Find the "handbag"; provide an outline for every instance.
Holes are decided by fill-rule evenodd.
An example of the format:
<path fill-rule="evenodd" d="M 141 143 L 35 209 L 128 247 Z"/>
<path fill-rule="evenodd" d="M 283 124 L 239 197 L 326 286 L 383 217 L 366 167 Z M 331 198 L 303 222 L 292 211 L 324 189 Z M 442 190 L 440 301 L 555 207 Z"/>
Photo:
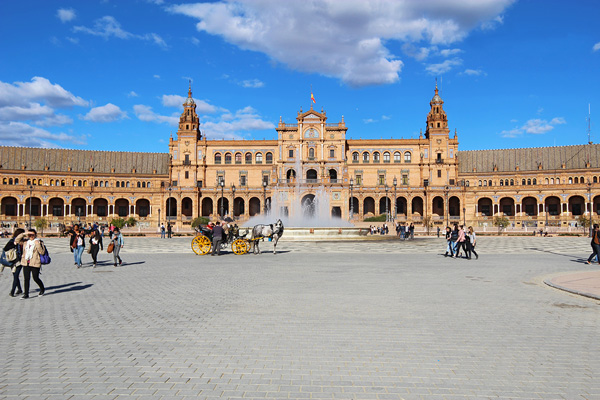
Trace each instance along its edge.
<path fill-rule="evenodd" d="M 18 253 L 16 247 L 14 247 L 6 251 L 6 260 L 11 263 L 17 260 L 18 258 Z"/>
<path fill-rule="evenodd" d="M 114 249 L 114 242 L 112 242 L 108 245 L 107 249 L 107 253 L 112 253 Z"/>
<path fill-rule="evenodd" d="M 6 252 L 4 250 L 0 256 L 0 264 L 3 266 L 12 266 L 12 263 L 7 260 L 6 256 Z"/>

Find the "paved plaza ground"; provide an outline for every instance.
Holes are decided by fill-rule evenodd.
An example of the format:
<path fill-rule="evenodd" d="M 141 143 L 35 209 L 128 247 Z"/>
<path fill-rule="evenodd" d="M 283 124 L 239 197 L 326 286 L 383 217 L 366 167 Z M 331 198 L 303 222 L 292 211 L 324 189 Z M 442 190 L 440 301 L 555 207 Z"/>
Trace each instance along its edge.
<path fill-rule="evenodd" d="M 169 240 L 156 238 L 127 238 L 122 256 L 126 264 L 114 269 L 107 253 L 101 252 L 102 266 L 75 269 L 66 239 L 46 239 L 54 262 L 43 269 L 42 278 L 47 287 L 46 296 L 39 298 L 33 281 L 32 299 L 20 300 L 8 296 L 11 273 L 6 269 L 0 279 L 0 355 L 0 399 L 19 399 L 367 399 L 600 399 L 600 301 L 551 288 L 542 281 L 566 273 L 598 271 L 598 266 L 583 264 L 590 252 L 589 239 L 566 237 L 479 237 L 479 261 L 443 258 L 444 239 L 418 239 L 412 242 L 376 241 L 330 243 L 279 242 L 279 254 L 210 257 L 191 254 L 189 237 Z M 265 241 L 263 250 L 272 249 Z"/>

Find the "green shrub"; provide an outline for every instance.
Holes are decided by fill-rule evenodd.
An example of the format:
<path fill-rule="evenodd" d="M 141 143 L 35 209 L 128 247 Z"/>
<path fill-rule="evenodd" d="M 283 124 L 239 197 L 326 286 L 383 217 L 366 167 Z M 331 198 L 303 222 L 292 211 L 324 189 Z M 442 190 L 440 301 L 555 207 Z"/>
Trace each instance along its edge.
<path fill-rule="evenodd" d="M 137 224 L 137 220 L 133 217 L 129 217 L 125 222 L 129 227 L 133 227 Z"/>
<path fill-rule="evenodd" d="M 191 223 L 191 227 L 194 228 L 195 228 L 201 225 L 207 225 L 210 221 L 208 218 L 204 217 L 196 217 Z"/>
<path fill-rule="evenodd" d="M 387 215 L 385 214 L 380 214 L 382 215 L 366 218 L 363 220 L 366 222 L 385 222 L 387 219 Z"/>
<path fill-rule="evenodd" d="M 110 222 L 112 225 L 120 229 L 122 229 L 126 222 L 123 218 L 115 218 L 110 221 Z"/>

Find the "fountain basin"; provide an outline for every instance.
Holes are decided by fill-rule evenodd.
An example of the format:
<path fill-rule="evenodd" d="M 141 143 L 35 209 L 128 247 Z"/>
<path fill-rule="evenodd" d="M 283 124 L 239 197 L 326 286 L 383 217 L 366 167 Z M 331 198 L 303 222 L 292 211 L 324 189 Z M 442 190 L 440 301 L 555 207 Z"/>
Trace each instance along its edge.
<path fill-rule="evenodd" d="M 366 237 L 369 232 L 368 228 L 346 227 L 287 227 L 286 225 L 283 236 L 278 240 L 283 241 L 325 241 L 348 240 L 354 240 Z"/>

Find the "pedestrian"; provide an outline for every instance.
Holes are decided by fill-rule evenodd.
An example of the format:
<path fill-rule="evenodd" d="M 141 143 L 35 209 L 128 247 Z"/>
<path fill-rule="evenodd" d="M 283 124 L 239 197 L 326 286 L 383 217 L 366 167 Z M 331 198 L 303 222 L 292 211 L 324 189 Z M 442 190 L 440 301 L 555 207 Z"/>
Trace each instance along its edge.
<path fill-rule="evenodd" d="M 37 233 L 34 229 L 30 229 L 28 232 L 19 234 L 14 241 L 18 243 L 27 238 L 27 239 L 23 246 L 23 253 L 21 259 L 21 264 L 23 268 L 24 276 L 24 291 L 22 299 L 28 299 L 29 297 L 30 279 L 33 274 L 33 279 L 39 287 L 38 297 L 44 296 L 45 291 L 45 287 L 39 276 L 41 271 L 41 265 L 40 256 L 46 252 L 45 246 L 37 237 Z"/>
<path fill-rule="evenodd" d="M 222 227 L 221 226 L 219 221 L 217 221 L 214 226 L 212 231 L 213 235 L 213 245 L 212 256 L 216 255 L 220 255 L 220 250 L 221 244 L 223 237 L 224 232 Z"/>
<path fill-rule="evenodd" d="M 447 242 L 447 246 L 445 254 L 446 258 L 450 253 L 450 257 L 454 257 L 454 252 L 453 245 L 451 237 L 452 232 L 451 228 L 447 225 L 445 235 Z"/>
<path fill-rule="evenodd" d="M 455 224 L 450 234 L 450 238 L 452 249 L 453 257 L 457 258 L 456 257 L 458 252 L 458 247 L 457 249 L 458 243 L 458 239 L 459 235 L 458 226 L 459 225 Z"/>
<path fill-rule="evenodd" d="M 440 235 L 440 228 L 438 225 L 437 230 L 437 236 L 439 239 Z"/>
<path fill-rule="evenodd" d="M 410 238 L 411 240 L 414 239 L 414 233 L 415 227 L 413 223 L 411 221 L 410 227 L 409 225 Z"/>
<path fill-rule="evenodd" d="M 590 264 L 594 257 L 598 257 L 597 258 L 598 263 L 600 263 L 600 234 L 599 225 L 594 223 L 593 227 L 591 244 L 592 250 L 593 251 L 586 262 L 586 264 Z"/>
<path fill-rule="evenodd" d="M 75 224 L 72 229 L 70 233 L 70 246 L 74 255 L 74 260 L 76 268 L 81 268 L 82 264 L 82 259 L 81 259 L 83 252 L 85 248 L 85 234 L 78 224 Z"/>
<path fill-rule="evenodd" d="M 171 222 L 168 222 L 167 227 L 167 236 L 169 239 L 172 238 L 172 227 L 170 223 Z"/>
<path fill-rule="evenodd" d="M 472 226 L 468 226 L 468 237 L 469 239 L 468 244 L 468 248 L 469 252 L 475 255 L 476 259 L 478 259 L 478 255 L 476 251 L 475 250 L 476 244 L 477 238 L 476 240 L 476 235 Z"/>
<path fill-rule="evenodd" d="M 92 257 L 93 261 L 93 267 L 95 268 L 97 265 L 97 257 L 99 250 L 103 250 L 103 248 L 102 237 L 97 229 L 94 229 L 90 234 L 90 253 Z"/>
<path fill-rule="evenodd" d="M 165 228 L 164 223 L 161 223 L 160 231 L 161 235 L 161 238 L 164 239 L 165 237 Z"/>
<path fill-rule="evenodd" d="M 457 250 L 455 256 L 456 257 L 458 257 L 461 249 L 463 250 L 465 258 L 469 258 L 467 251 L 466 239 L 466 235 L 462 224 L 459 227 L 457 245 L 458 243 Z"/>
<path fill-rule="evenodd" d="M 11 298 L 23 293 L 19 278 L 22 268 L 21 261 L 23 249 L 23 245 L 22 242 L 15 242 L 16 237 L 24 233 L 24 229 L 18 227 L 13 234 L 11 239 L 8 241 L 3 250 L 6 251 L 5 252 L 15 248 L 17 257 L 16 260 L 12 261 L 11 269 L 13 276 L 13 280 L 11 290 L 9 294 Z"/>
<path fill-rule="evenodd" d="M 404 223 L 402 223 L 400 227 L 400 236 L 401 240 L 405 240 L 406 236 L 406 227 Z"/>
<path fill-rule="evenodd" d="M 113 246 L 114 268 L 117 264 L 122 265 L 122 260 L 119 255 L 120 251 L 124 245 L 124 240 L 122 235 L 118 227 L 114 227 L 111 239 Z"/>

